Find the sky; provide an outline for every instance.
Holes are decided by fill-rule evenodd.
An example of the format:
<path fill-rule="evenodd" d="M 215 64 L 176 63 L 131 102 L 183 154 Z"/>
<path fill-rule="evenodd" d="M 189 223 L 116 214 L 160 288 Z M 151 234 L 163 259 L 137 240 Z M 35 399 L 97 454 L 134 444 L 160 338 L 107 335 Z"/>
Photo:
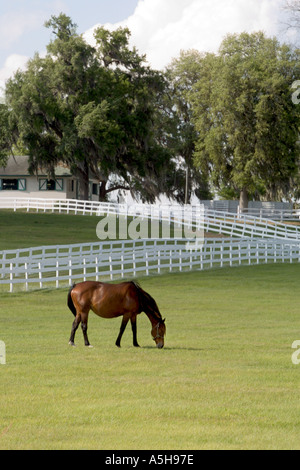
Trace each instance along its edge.
<path fill-rule="evenodd" d="M 195 49 L 205 52 L 216 52 L 226 34 L 263 30 L 269 36 L 276 36 L 282 41 L 300 44 L 299 35 L 292 29 L 287 31 L 284 25 L 286 18 L 282 8 L 286 0 L 8 0 L 0 0 L 0 88 L 4 86 L 7 79 L 19 68 L 24 69 L 28 60 L 37 52 L 45 55 L 46 45 L 51 41 L 51 30 L 44 28 L 44 22 L 54 15 L 64 12 L 78 25 L 78 32 L 83 35 L 87 41 L 93 43 L 93 29 L 100 24 L 112 29 L 121 26 L 128 26 L 131 31 L 131 45 L 135 45 L 141 54 L 146 54 L 148 62 L 155 68 L 162 69 L 169 64 L 173 57 L 178 57 L 180 50 Z"/>

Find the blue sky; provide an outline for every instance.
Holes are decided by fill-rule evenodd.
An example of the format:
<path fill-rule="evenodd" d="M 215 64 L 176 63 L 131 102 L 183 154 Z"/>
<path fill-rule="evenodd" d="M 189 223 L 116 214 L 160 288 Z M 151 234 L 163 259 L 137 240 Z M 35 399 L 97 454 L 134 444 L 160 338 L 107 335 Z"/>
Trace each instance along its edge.
<path fill-rule="evenodd" d="M 9 55 L 14 54 L 22 55 L 31 57 L 35 51 L 39 51 L 44 49 L 50 38 L 50 31 L 43 27 L 44 22 L 52 15 L 56 15 L 62 12 L 68 14 L 77 25 L 80 33 L 90 28 L 96 23 L 118 22 L 129 16 L 133 13 L 139 0 L 12 0 L 8 1 L 4 0 L 0 0 L 0 67 L 4 65 L 5 60 Z"/>
<path fill-rule="evenodd" d="M 277 36 L 282 40 L 294 42 L 300 38 L 294 31 L 285 32 L 283 27 L 284 13 L 282 8 L 286 0 L 8 0 L 0 0 L 0 88 L 4 86 L 6 80 L 19 68 L 24 69 L 28 60 L 37 52 L 44 54 L 52 33 L 42 25 L 52 15 L 57 15 L 61 12 L 67 13 L 78 26 L 78 30 L 90 43 L 93 38 L 93 28 L 102 24 L 110 28 L 121 26 L 128 26 L 132 33 L 131 41 L 141 53 L 146 54 L 149 62 L 153 67 L 161 69 L 170 63 L 171 59 L 178 56 L 181 49 L 185 50 L 193 48 L 205 52 L 209 51 L 216 52 L 225 34 L 262 30 L 269 36 Z"/>

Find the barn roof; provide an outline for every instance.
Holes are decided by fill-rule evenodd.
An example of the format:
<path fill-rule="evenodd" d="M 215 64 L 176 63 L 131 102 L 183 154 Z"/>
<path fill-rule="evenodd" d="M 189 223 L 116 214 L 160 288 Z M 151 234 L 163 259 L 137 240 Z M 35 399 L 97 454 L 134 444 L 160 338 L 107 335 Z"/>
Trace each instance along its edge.
<path fill-rule="evenodd" d="M 28 171 L 29 161 L 29 156 L 9 156 L 6 167 L 0 167 L 0 177 L 25 176 L 30 176 Z M 55 176 L 60 177 L 67 177 L 71 176 L 70 170 L 65 164 L 61 163 L 55 167 Z M 43 169 L 39 169 L 38 174 L 40 176 L 47 176 L 47 172 Z"/>

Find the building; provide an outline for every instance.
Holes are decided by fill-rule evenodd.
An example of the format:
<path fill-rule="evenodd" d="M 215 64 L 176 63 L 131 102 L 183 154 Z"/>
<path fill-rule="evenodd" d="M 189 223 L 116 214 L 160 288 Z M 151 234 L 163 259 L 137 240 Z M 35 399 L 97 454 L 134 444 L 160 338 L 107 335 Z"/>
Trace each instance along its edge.
<path fill-rule="evenodd" d="M 78 179 L 72 175 L 68 167 L 62 163 L 55 168 L 55 179 L 49 179 L 45 171 L 39 170 L 38 175 L 30 175 L 28 171 L 29 161 L 29 156 L 11 156 L 8 160 L 6 167 L 0 167 L 0 198 L 11 197 L 62 199 L 78 199 L 78 187 L 79 189 Z M 99 185 L 97 180 L 90 179 L 90 190 L 89 199 L 97 201 L 99 197 Z"/>

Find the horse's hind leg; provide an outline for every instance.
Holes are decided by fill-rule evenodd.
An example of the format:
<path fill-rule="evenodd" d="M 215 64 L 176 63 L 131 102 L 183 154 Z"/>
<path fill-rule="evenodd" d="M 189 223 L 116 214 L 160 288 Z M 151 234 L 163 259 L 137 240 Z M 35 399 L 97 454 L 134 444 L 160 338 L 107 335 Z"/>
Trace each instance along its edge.
<path fill-rule="evenodd" d="M 82 313 L 81 316 L 81 325 L 84 338 L 85 346 L 93 348 L 91 347 L 94 347 L 90 345 L 87 334 L 87 329 L 88 317 L 88 313 Z"/>
<path fill-rule="evenodd" d="M 136 319 L 136 315 L 133 315 L 131 318 L 131 322 L 133 337 L 133 343 L 134 347 L 140 347 L 137 341 L 137 334 Z"/>
<path fill-rule="evenodd" d="M 115 344 L 116 344 L 117 347 L 121 347 L 120 343 L 121 341 L 121 339 L 126 327 L 129 320 L 129 317 L 128 317 L 124 315 L 122 321 L 119 334 Z"/>
<path fill-rule="evenodd" d="M 81 316 L 77 314 L 74 321 L 73 321 L 71 333 L 69 343 L 69 345 L 74 346 L 75 346 L 74 340 L 75 336 L 75 334 L 81 321 Z"/>

